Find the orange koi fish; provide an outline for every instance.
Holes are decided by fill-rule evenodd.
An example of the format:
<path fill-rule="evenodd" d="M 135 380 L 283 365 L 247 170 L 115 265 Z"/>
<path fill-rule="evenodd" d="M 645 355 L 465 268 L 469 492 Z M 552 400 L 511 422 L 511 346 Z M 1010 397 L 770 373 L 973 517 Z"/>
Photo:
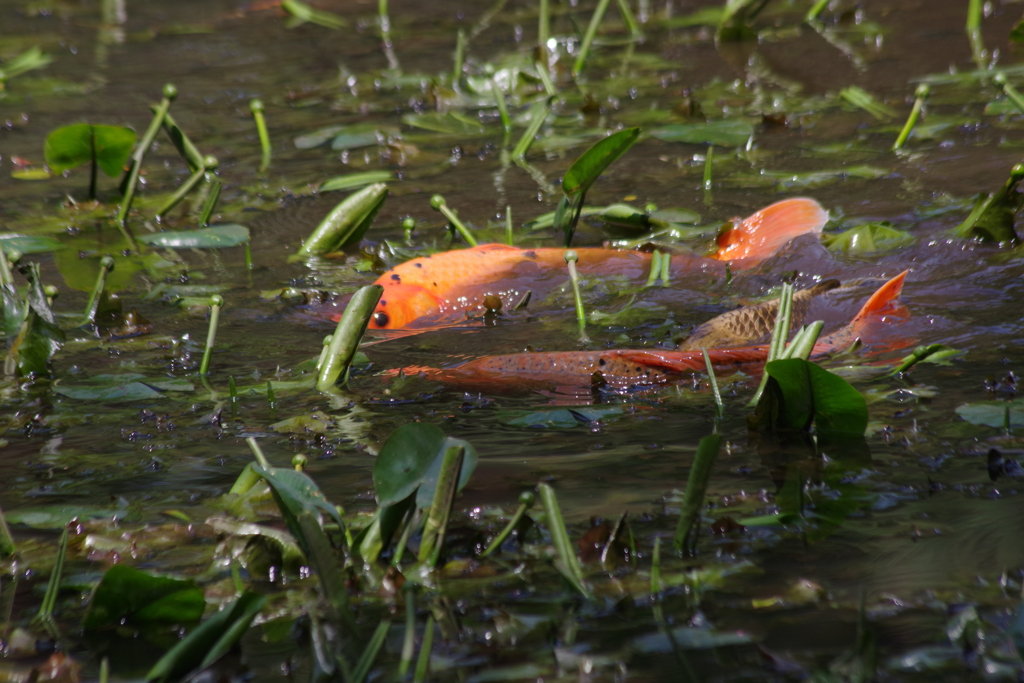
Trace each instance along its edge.
<path fill-rule="evenodd" d="M 505 386 L 527 389 L 578 388 L 597 385 L 618 388 L 667 384 L 684 378 L 687 374 L 706 371 L 702 351 L 642 350 L 604 350 L 514 354 L 483 357 L 448 369 L 404 368 L 406 374 L 424 372 L 427 378 L 468 389 L 490 391 Z M 868 300 L 849 324 L 816 342 L 811 356 L 820 356 L 847 348 L 887 314 L 902 314 L 897 303 L 908 271 L 904 271 L 880 287 Z M 730 372 L 762 365 L 768 358 L 768 345 L 760 345 L 738 348 L 709 349 L 708 354 L 716 372 Z"/>
<path fill-rule="evenodd" d="M 384 292 L 369 325 L 369 329 L 401 329 L 455 323 L 465 319 L 467 312 L 484 310 L 484 301 L 489 297 L 490 308 L 515 306 L 528 292 L 537 295 L 563 284 L 566 276 L 565 250 L 558 248 L 523 249 L 499 244 L 487 244 L 410 260 L 385 272 L 375 283 L 384 287 Z M 734 269 L 752 268 L 799 234 L 820 233 L 828 218 L 827 212 L 813 199 L 793 198 L 772 204 L 740 222 L 719 237 L 719 251 L 710 258 L 672 255 L 670 272 L 673 277 L 706 273 L 722 276 L 727 260 Z M 578 255 L 577 269 L 582 275 L 617 276 L 641 281 L 650 271 L 651 253 L 597 248 L 575 249 Z"/>

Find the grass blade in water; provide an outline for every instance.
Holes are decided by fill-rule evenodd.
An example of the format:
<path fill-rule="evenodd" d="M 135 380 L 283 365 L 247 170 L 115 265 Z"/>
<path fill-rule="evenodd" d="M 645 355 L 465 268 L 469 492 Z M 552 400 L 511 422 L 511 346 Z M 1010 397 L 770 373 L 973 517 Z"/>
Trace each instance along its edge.
<path fill-rule="evenodd" d="M 537 135 L 545 121 L 549 113 L 549 101 L 545 100 L 534 104 L 530 110 L 530 122 L 512 152 L 512 158 L 525 158 Z"/>
<path fill-rule="evenodd" d="M 555 565 L 574 589 L 587 599 L 592 599 L 592 594 L 585 584 L 582 570 L 577 557 L 560 509 L 555 493 L 551 486 L 542 482 L 538 487 L 538 492 L 542 503 L 557 557 Z"/>
<path fill-rule="evenodd" d="M 578 55 L 573 65 L 572 74 L 573 78 L 577 78 L 583 69 L 598 28 L 603 19 L 609 4 L 611 0 L 599 0 L 597 7 L 595 9 L 581 43 Z"/>
<path fill-rule="evenodd" d="M 823 328 L 823 321 L 815 321 L 815 322 L 801 329 L 779 357 L 780 359 L 797 358 L 807 360 L 810 356 Z"/>
<path fill-rule="evenodd" d="M 374 183 L 383 183 L 394 179 L 394 174 L 390 171 L 369 171 L 363 172 L 347 174 L 335 177 L 325 181 L 319 186 L 318 191 L 322 192 L 351 189 L 358 189 Z"/>
<path fill-rule="evenodd" d="M 318 391 L 327 391 L 335 385 L 341 375 L 347 371 L 357 350 L 359 342 L 364 334 L 374 310 L 383 292 L 383 287 L 376 285 L 361 287 L 353 296 L 342 315 L 332 339 L 318 376 L 317 387 Z"/>
<path fill-rule="evenodd" d="M 426 680 L 426 677 L 429 672 L 430 657 L 434 633 L 435 621 L 432 614 L 427 616 L 422 642 L 413 679 L 415 683 L 421 683 Z"/>
<path fill-rule="evenodd" d="M 390 625 L 390 621 L 385 620 L 380 623 L 371 638 L 351 675 L 351 678 L 347 679 L 347 683 L 363 683 L 369 673 L 370 669 L 380 650 L 384 644 Z"/>
<path fill-rule="evenodd" d="M 416 616 L 415 599 L 416 585 L 411 582 L 408 582 L 402 586 L 406 604 L 406 618 L 404 635 L 399 668 L 399 678 L 404 680 L 410 668 L 415 648 L 415 636 Z"/>
<path fill-rule="evenodd" d="M 712 466 L 719 452 L 722 439 L 720 434 L 712 434 L 702 439 L 698 445 L 693 464 L 691 468 L 682 502 L 680 519 L 675 532 L 674 545 L 678 551 L 683 552 L 687 546 L 692 529 L 700 523 L 700 513 L 703 505 L 706 488 L 710 477 Z"/>
<path fill-rule="evenodd" d="M 905 124 L 893 146 L 893 150 L 897 150 L 902 148 L 912 131 L 917 122 L 925 102 L 930 93 L 930 87 L 926 84 L 920 84 L 917 88 L 915 94 L 915 100 L 911 111 Z M 1024 107 L 1020 110 L 1024 113 Z"/>
<path fill-rule="evenodd" d="M 36 618 L 41 621 L 47 621 L 52 618 L 64 566 L 69 538 L 69 531 L 66 526 L 59 541 L 59 547 L 56 560 L 48 582 L 45 594 Z"/>
<path fill-rule="evenodd" d="M 702 347 L 702 351 L 705 362 L 714 399 L 716 408 L 716 417 L 721 418 L 724 414 L 724 406 L 714 369 L 706 348 Z"/>
<path fill-rule="evenodd" d="M 357 241 L 362 238 L 387 196 L 388 188 L 384 183 L 375 183 L 349 196 L 335 207 L 321 222 L 305 242 L 297 254 L 300 258 L 315 255 L 322 255 L 342 248 Z"/>

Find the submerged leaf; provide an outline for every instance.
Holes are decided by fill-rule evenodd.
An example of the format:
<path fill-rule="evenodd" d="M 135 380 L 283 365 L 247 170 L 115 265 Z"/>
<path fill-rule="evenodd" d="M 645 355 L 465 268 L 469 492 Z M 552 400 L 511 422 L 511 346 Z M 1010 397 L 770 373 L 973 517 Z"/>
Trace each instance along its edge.
<path fill-rule="evenodd" d="M 198 621 L 202 617 L 206 604 L 203 590 L 192 581 L 155 576 L 118 563 L 107 570 L 92 596 L 83 623 L 84 628 L 89 629 L 119 625 L 124 620 L 137 625 L 153 623 L 172 624 L 185 624 Z"/>
<path fill-rule="evenodd" d="M 321 192 L 351 189 L 357 189 L 375 183 L 383 183 L 394 179 L 394 174 L 389 171 L 369 171 L 365 172 L 348 174 L 334 177 L 323 182 L 318 189 Z"/>
<path fill-rule="evenodd" d="M 745 145 L 754 132 L 753 127 L 749 122 L 737 119 L 727 119 L 704 123 L 672 124 L 651 130 L 651 136 L 666 142 L 679 142 L 697 144 L 709 144 L 731 146 Z"/>
<path fill-rule="evenodd" d="M 2 234 L 0 238 L 0 246 L 9 256 L 12 251 L 17 251 L 23 254 L 54 252 L 65 247 L 61 242 L 49 236 L 37 235 L 32 236 L 13 234 Z"/>
<path fill-rule="evenodd" d="M 999 428 L 1024 426 L 1024 400 L 1019 399 L 1012 401 L 987 401 L 963 404 L 956 408 L 956 413 L 963 419 L 972 424 Z"/>
<path fill-rule="evenodd" d="M 144 243 L 165 248 L 223 248 L 241 245 L 249 242 L 250 236 L 248 228 L 239 224 L 223 224 L 200 229 L 184 231 L 168 231 L 139 236 L 137 240 Z"/>

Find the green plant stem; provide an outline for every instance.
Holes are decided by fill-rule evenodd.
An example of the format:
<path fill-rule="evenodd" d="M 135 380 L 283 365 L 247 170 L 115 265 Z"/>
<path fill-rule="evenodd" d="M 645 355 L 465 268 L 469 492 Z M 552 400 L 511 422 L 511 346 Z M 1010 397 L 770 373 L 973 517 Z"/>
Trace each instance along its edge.
<path fill-rule="evenodd" d="M 617 4 L 621 15 L 629 31 L 631 38 L 636 39 L 642 36 L 642 30 L 638 21 L 631 8 L 628 0 L 617 0 Z"/>
<path fill-rule="evenodd" d="M 926 84 L 920 84 L 916 90 L 915 95 L 915 100 L 911 111 L 905 124 L 893 146 L 893 150 L 897 150 L 902 148 L 912 131 L 917 122 L 925 102 L 930 93 L 930 87 Z M 1019 107 L 1023 113 L 1024 108 Z"/>
<path fill-rule="evenodd" d="M 705 362 L 710 384 L 712 389 L 716 410 L 716 417 L 721 418 L 724 414 L 724 405 L 714 369 L 706 348 L 702 347 L 702 351 Z"/>
<path fill-rule="evenodd" d="M 219 178 L 214 177 L 209 180 L 210 187 L 199 216 L 198 221 L 200 226 L 208 226 L 211 217 L 219 200 L 222 187 L 222 183 Z"/>
<path fill-rule="evenodd" d="M 661 579 L 661 536 L 656 537 L 652 554 L 652 563 L 650 575 L 650 591 L 653 597 L 660 594 L 663 587 Z"/>
<path fill-rule="evenodd" d="M 59 547 L 55 563 L 49 579 L 44 597 L 37 615 L 37 619 L 44 622 L 52 619 L 64 566 L 69 538 L 69 529 L 65 526 L 59 542 Z"/>
<path fill-rule="evenodd" d="M 706 193 L 710 192 L 712 188 L 712 170 L 714 151 L 714 145 L 709 145 L 706 155 L 703 173 L 703 188 Z"/>
<path fill-rule="evenodd" d="M 257 441 L 254 437 L 247 437 L 246 442 L 250 448 L 258 464 L 265 469 L 269 469 L 272 467 L 262 450 Z"/>
<path fill-rule="evenodd" d="M 520 495 L 520 503 L 510 520 L 495 539 L 490 543 L 480 557 L 485 557 L 498 550 L 519 523 L 524 515 L 533 505 L 535 501 L 535 496 L 531 491 Z"/>
<path fill-rule="evenodd" d="M 418 561 L 429 563 L 429 567 L 435 567 L 439 559 L 449 518 L 454 501 L 465 452 L 465 445 L 457 445 L 446 448 L 439 472 L 434 497 L 423 528 L 418 556 Z"/>
<path fill-rule="evenodd" d="M 805 16 L 805 21 L 809 23 L 816 21 L 821 13 L 829 4 L 830 0 L 816 0 Z"/>
<path fill-rule="evenodd" d="M 463 75 L 464 57 L 466 42 L 466 33 L 461 27 L 457 32 L 457 38 L 452 77 L 452 86 L 456 88 L 461 81 Z"/>
<path fill-rule="evenodd" d="M 331 340 L 327 355 L 320 369 L 316 386 L 319 391 L 326 391 L 334 387 L 341 375 L 347 372 L 353 358 L 375 308 L 383 292 L 383 287 L 376 285 L 369 285 L 359 289 L 353 296 L 341 317 Z"/>
<path fill-rule="evenodd" d="M 815 322 L 801 329 L 784 351 L 779 355 L 779 359 L 797 358 L 808 360 L 819 337 L 824 325 L 823 321 L 815 321 Z"/>
<path fill-rule="evenodd" d="M 508 204 L 506 207 L 506 244 L 509 246 L 514 246 L 513 222 L 512 213 L 512 207 Z"/>
<path fill-rule="evenodd" d="M 416 586 L 409 581 L 402 587 L 405 599 L 406 612 L 405 629 L 399 667 L 399 679 L 405 679 L 410 668 L 415 648 L 415 637 L 416 615 L 415 598 Z"/>
<path fill-rule="evenodd" d="M 210 318 L 207 337 L 200 369 L 200 375 L 207 375 L 209 368 L 211 355 L 215 342 L 220 312 L 224 302 L 223 298 L 219 295 L 213 295 L 210 299 Z"/>
<path fill-rule="evenodd" d="M 787 283 L 782 286 L 776 317 L 775 325 L 770 343 L 766 363 L 777 359 L 784 350 L 789 332 L 791 310 L 792 306 L 793 286 Z M 767 384 L 768 375 L 763 372 L 760 384 L 749 404 L 752 406 L 757 404 Z"/>
<path fill-rule="evenodd" d="M 99 675 L 99 683 L 109 683 L 110 668 L 109 663 L 109 658 L 105 656 L 101 659 Z"/>
<path fill-rule="evenodd" d="M 603 19 L 609 4 L 611 0 L 599 0 L 587 28 L 581 43 L 581 45 L 572 69 L 572 74 L 573 78 L 577 78 L 582 71 L 589 53 L 598 28 Z"/>
<path fill-rule="evenodd" d="M 84 312 L 81 325 L 86 325 L 95 323 L 96 316 L 99 306 L 99 302 L 105 287 L 105 283 L 107 276 L 115 267 L 115 262 L 113 258 L 108 255 L 100 259 L 100 268 L 95 285 L 91 293 Z"/>
<path fill-rule="evenodd" d="M 127 227 L 127 218 L 136 190 L 142 162 L 167 116 L 171 102 L 177 97 L 177 90 L 172 84 L 166 84 L 164 88 L 164 96 L 154 112 L 154 116 L 150 124 L 132 155 L 132 162 L 121 186 L 122 202 L 117 215 L 116 221 L 119 228 L 133 250 L 138 250 L 134 239 Z"/>
<path fill-rule="evenodd" d="M 666 287 L 670 285 L 671 279 L 671 274 L 670 270 L 671 266 L 672 258 L 671 254 L 667 253 L 662 255 L 661 263 L 660 276 L 662 287 Z"/>
<path fill-rule="evenodd" d="M 943 344 L 933 344 L 928 346 L 919 346 L 915 348 L 911 355 L 904 359 L 903 362 L 892 371 L 888 376 L 897 376 L 905 372 L 918 363 L 924 360 L 933 354 L 946 348 Z"/>
<path fill-rule="evenodd" d="M 163 127 L 178 151 L 180 156 L 185 160 L 189 167 L 190 171 L 196 171 L 204 166 L 204 156 L 200 153 L 198 149 L 176 122 L 171 114 L 167 113 L 164 117 L 163 123 Z"/>
<path fill-rule="evenodd" d="M 276 398 L 273 389 L 271 380 L 268 379 L 266 385 L 266 389 L 268 405 L 269 409 L 273 412 L 276 408 Z"/>
<path fill-rule="evenodd" d="M 261 148 L 261 162 L 258 170 L 262 174 L 269 168 L 272 150 L 264 114 L 264 105 L 260 99 L 254 99 L 250 101 L 250 109 L 253 115 L 256 125 Z"/>
<path fill-rule="evenodd" d="M 549 0 L 539 0 L 538 35 L 538 43 L 541 53 L 544 58 L 544 69 L 547 70 L 547 61 L 548 49 L 547 45 L 550 35 L 550 5 Z"/>
<path fill-rule="evenodd" d="M 490 88 L 495 100 L 498 109 L 504 132 L 504 141 L 503 146 L 507 146 L 509 138 L 513 128 L 504 94 L 501 89 L 492 77 L 490 80 Z"/>
<path fill-rule="evenodd" d="M 16 545 L 2 510 L 0 510 L 0 558 L 6 559 L 12 556 L 16 551 Z M 0 621 L 0 625 L 5 622 Z"/>
<path fill-rule="evenodd" d="M 538 62 L 538 76 L 540 79 L 549 98 L 555 97 L 558 93 L 550 74 L 549 70 L 545 68 Z"/>
<path fill-rule="evenodd" d="M 530 122 L 523 134 L 512 151 L 512 158 L 524 159 L 533 143 L 536 136 L 547 118 L 549 111 L 549 101 L 543 101 L 534 104 L 531 108 L 530 113 L 531 117 Z"/>
<path fill-rule="evenodd" d="M 433 195 L 430 201 L 431 207 L 435 210 L 440 212 L 459 233 L 466 242 L 472 247 L 477 246 L 477 242 L 470 231 L 468 227 L 464 225 L 458 217 L 454 210 L 448 207 L 442 195 Z"/>
<path fill-rule="evenodd" d="M 165 215 L 184 199 L 184 198 L 203 178 L 205 174 L 205 169 L 201 168 L 193 173 L 163 205 L 156 214 L 157 218 L 161 218 Z"/>
<path fill-rule="evenodd" d="M 674 538 L 674 545 L 679 552 L 684 552 L 693 527 L 699 524 L 706 489 L 710 476 L 712 465 L 717 456 L 721 446 L 722 436 L 718 434 L 712 434 L 702 439 L 698 445 L 685 490 L 681 507 L 681 514 Z"/>
<path fill-rule="evenodd" d="M 569 270 L 570 280 L 573 292 L 575 308 L 580 334 L 580 342 L 590 342 L 586 334 L 586 316 L 579 284 L 579 278 L 576 266 L 578 259 L 578 253 L 574 250 L 569 250 L 565 252 L 564 258 L 567 264 Z"/>
<path fill-rule="evenodd" d="M 650 287 L 654 285 L 661 271 L 661 266 L 662 254 L 658 251 L 654 251 L 651 255 L 651 261 L 648 278 L 644 286 L 646 287 Z"/>
<path fill-rule="evenodd" d="M 433 615 L 429 614 L 426 620 L 423 639 L 421 645 L 413 678 L 414 683 L 424 683 L 429 672 L 430 658 L 434 633 L 435 621 Z"/>
<path fill-rule="evenodd" d="M 1007 79 L 1005 73 L 1000 72 L 995 75 L 994 79 L 995 83 L 999 86 L 1006 96 L 1009 101 L 1017 108 L 1019 112 L 1024 113 L 1024 98 L 1019 91 L 1010 84 Z"/>

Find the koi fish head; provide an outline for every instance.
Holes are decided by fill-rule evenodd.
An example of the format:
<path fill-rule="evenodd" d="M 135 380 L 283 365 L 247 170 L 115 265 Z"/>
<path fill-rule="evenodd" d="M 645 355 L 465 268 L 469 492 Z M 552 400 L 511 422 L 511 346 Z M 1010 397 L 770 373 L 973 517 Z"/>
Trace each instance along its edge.
<path fill-rule="evenodd" d="M 435 294 L 420 286 L 396 283 L 386 287 L 371 317 L 368 327 L 372 329 L 400 329 L 404 328 L 417 319 L 438 312 L 438 298 Z"/>

